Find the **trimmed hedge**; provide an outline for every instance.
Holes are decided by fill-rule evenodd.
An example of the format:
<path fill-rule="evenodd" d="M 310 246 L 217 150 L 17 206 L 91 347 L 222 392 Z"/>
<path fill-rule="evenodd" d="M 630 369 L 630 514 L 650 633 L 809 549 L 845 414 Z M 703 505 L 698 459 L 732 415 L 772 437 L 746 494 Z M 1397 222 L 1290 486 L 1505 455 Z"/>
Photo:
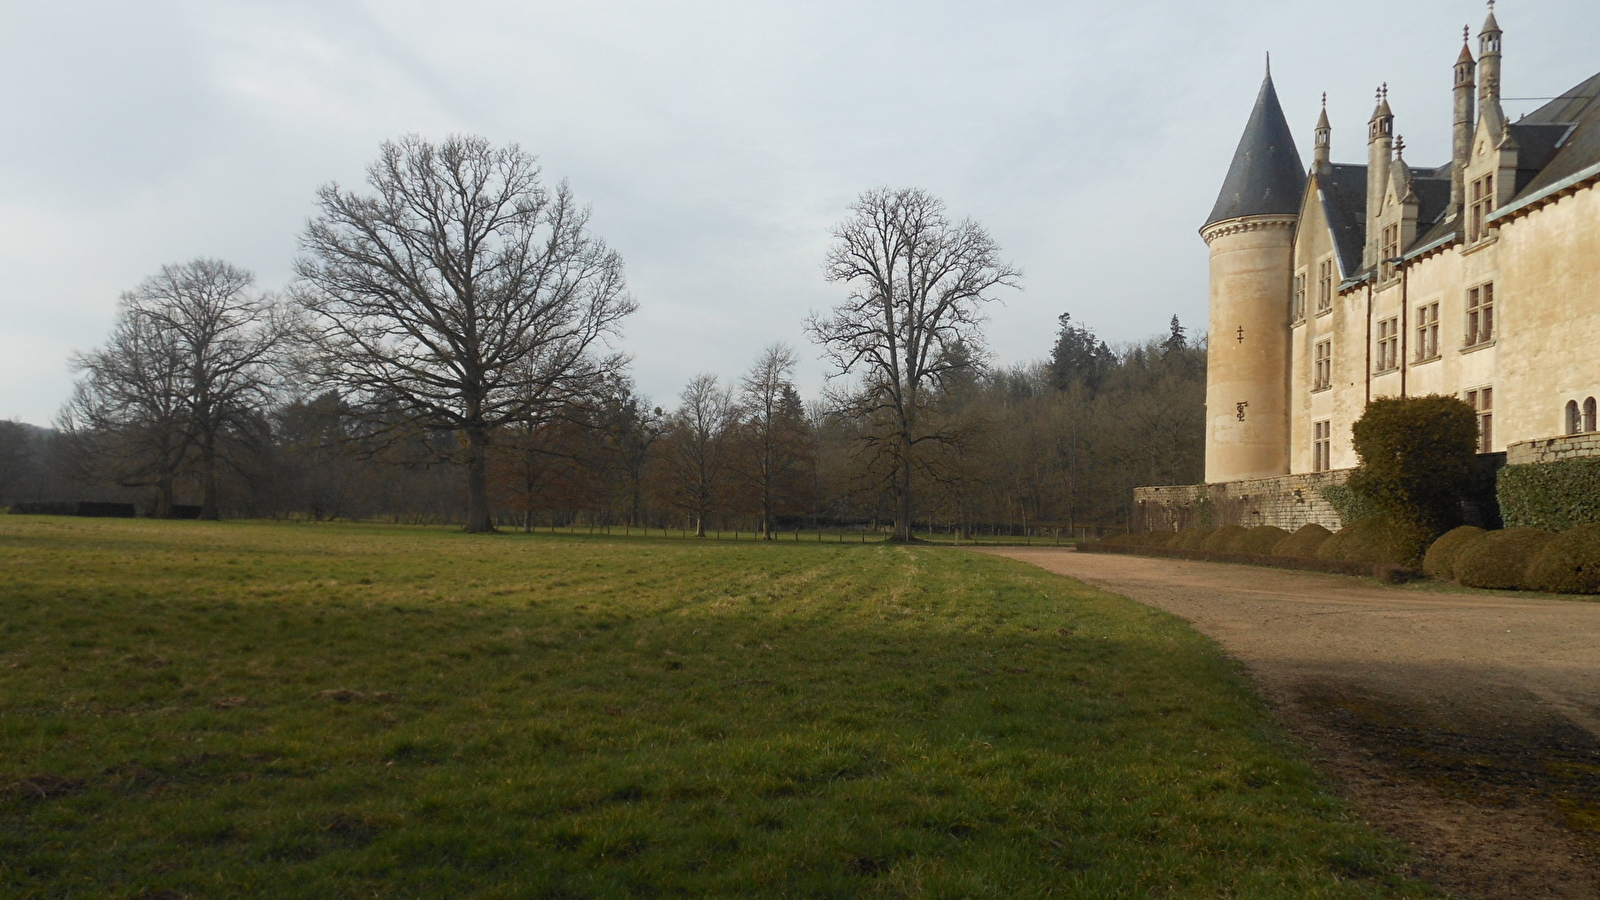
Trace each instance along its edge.
<path fill-rule="evenodd" d="M 13 503 L 9 509 L 9 514 L 30 515 L 52 515 L 65 516 L 133 518 L 137 515 L 134 504 L 81 501 L 32 501 Z"/>
<path fill-rule="evenodd" d="M 1170 548 L 1189 550 L 1199 550 L 1206 539 L 1216 530 L 1208 527 L 1187 529 L 1177 534 L 1174 539 L 1167 544 Z"/>
<path fill-rule="evenodd" d="M 1555 537 L 1553 533 L 1541 529 L 1517 527 L 1488 533 L 1471 546 L 1472 553 L 1458 554 L 1454 567 L 1455 575 L 1459 583 L 1471 587 L 1501 589 L 1523 589 L 1527 586 L 1530 563 Z"/>
<path fill-rule="evenodd" d="M 1318 551 L 1323 543 L 1333 536 L 1333 532 L 1319 524 L 1312 523 L 1303 526 L 1281 541 L 1272 549 L 1271 554 L 1277 556 L 1310 559 L 1318 558 Z"/>
<path fill-rule="evenodd" d="M 1346 527 L 1321 544 L 1316 554 L 1320 559 L 1373 563 L 1384 563 L 1409 567 L 1417 567 L 1435 534 L 1426 526 L 1388 514 L 1369 517 Z"/>
<path fill-rule="evenodd" d="M 1507 527 L 1531 527 L 1554 531 L 1563 531 L 1585 524 L 1600 523 L 1600 458 L 1592 457 L 1544 463 L 1509 465 L 1499 471 L 1496 491 L 1502 517 Z"/>
<path fill-rule="evenodd" d="M 1352 444 L 1361 463 L 1349 478 L 1348 486 L 1395 521 L 1414 521 L 1427 532 L 1426 541 L 1461 522 L 1460 500 L 1469 494 L 1478 438 L 1475 411 L 1459 398 L 1441 395 L 1375 399 L 1368 403 L 1362 416 L 1352 426 Z M 1416 548 L 1415 560 L 1420 560 L 1425 543 Z"/>
<path fill-rule="evenodd" d="M 1423 570 L 1429 577 L 1451 580 L 1455 579 L 1455 562 L 1459 554 L 1489 533 L 1483 529 L 1473 526 L 1460 526 L 1448 532 L 1433 542 L 1423 559 Z"/>
<path fill-rule="evenodd" d="M 1544 546 L 1528 565 L 1524 581 L 1530 589 L 1559 593 L 1588 594 L 1600 593 L 1600 524 L 1583 524 L 1557 535 Z"/>
<path fill-rule="evenodd" d="M 1242 526 L 1234 525 L 1228 525 L 1220 528 L 1207 535 L 1198 549 L 1219 552 L 1234 552 L 1236 541 L 1248 534 L 1248 529 Z"/>
<path fill-rule="evenodd" d="M 1273 526 L 1263 526 L 1252 527 L 1243 537 L 1236 541 L 1233 549 L 1237 552 L 1261 556 L 1273 555 L 1277 546 L 1285 539 L 1291 536 L 1286 530 Z"/>

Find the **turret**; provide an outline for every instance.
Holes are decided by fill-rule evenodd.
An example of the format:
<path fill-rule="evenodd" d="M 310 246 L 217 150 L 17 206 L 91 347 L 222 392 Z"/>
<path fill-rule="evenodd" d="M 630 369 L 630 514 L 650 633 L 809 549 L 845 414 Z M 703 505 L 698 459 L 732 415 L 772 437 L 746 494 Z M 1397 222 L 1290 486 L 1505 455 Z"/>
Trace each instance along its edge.
<path fill-rule="evenodd" d="M 1501 66 L 1503 33 L 1498 24 L 1493 10 L 1494 2 L 1490 0 L 1488 15 L 1480 33 L 1479 72 L 1479 104 L 1481 115 L 1491 123 L 1497 137 L 1503 136 L 1506 126 L 1506 119 L 1500 103 L 1501 95 Z"/>
<path fill-rule="evenodd" d="M 1465 184 L 1465 171 L 1470 157 L 1475 124 L 1475 75 L 1476 65 L 1468 44 L 1470 31 L 1468 27 L 1463 27 L 1463 47 L 1454 68 L 1454 112 L 1453 129 L 1451 214 L 1458 217 L 1463 215 L 1466 195 Z"/>
<path fill-rule="evenodd" d="M 1394 117 L 1387 100 L 1388 90 L 1385 84 L 1377 90 L 1377 105 L 1369 122 L 1369 163 L 1367 181 L 1366 241 L 1363 256 L 1363 269 L 1369 269 L 1378 263 L 1380 235 L 1376 223 L 1381 212 L 1389 176 L 1393 145 L 1393 131 Z"/>
<path fill-rule="evenodd" d="M 1305 188 L 1305 173 L 1268 70 L 1217 201 L 1201 232 L 1210 249 L 1210 306 L 1207 387 L 1206 481 L 1221 482 L 1288 474 L 1289 310 L 1294 232 Z"/>
<path fill-rule="evenodd" d="M 1326 109 L 1327 96 L 1325 92 L 1322 96 L 1322 108 L 1314 132 L 1314 157 L 1313 168 L 1317 173 L 1325 174 L 1331 166 L 1331 126 Z"/>

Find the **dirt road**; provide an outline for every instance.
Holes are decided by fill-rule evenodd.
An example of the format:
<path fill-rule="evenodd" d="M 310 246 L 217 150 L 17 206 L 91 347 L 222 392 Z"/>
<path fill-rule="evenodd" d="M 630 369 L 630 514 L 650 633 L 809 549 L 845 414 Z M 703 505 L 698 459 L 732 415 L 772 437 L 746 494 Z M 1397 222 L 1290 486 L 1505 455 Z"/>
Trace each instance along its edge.
<path fill-rule="evenodd" d="M 1039 548 L 985 550 L 1068 575 L 1184 617 L 1250 669 L 1260 690 L 1371 821 L 1413 846 L 1421 876 L 1462 898 L 1600 898 L 1600 603 L 1390 587 L 1363 579 L 1251 567 Z"/>

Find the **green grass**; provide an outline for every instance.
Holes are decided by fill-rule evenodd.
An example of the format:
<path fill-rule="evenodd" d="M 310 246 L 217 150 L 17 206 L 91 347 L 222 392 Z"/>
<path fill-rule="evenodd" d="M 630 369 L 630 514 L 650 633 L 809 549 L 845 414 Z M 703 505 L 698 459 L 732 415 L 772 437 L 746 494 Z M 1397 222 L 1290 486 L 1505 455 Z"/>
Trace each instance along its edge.
<path fill-rule="evenodd" d="M 507 535 L 482 537 L 415 528 L 128 522 L 0 516 L 0 895 L 26 897 L 1063 897 L 1320 898 L 1424 896 L 1428 891 L 1401 878 L 1399 853 L 1332 800 L 1217 649 L 1174 618 L 1019 563 L 944 548 Z"/>

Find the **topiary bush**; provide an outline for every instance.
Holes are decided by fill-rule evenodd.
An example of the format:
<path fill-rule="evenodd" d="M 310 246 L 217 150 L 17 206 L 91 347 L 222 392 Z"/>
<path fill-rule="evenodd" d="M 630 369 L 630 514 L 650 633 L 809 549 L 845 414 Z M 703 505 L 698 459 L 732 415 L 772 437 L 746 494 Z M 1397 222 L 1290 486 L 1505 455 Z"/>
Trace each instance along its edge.
<path fill-rule="evenodd" d="M 1202 549 L 1202 545 L 1205 541 L 1216 529 L 1206 527 L 1187 529 L 1178 533 L 1168 546 L 1179 549 L 1194 550 Z"/>
<path fill-rule="evenodd" d="M 1553 533 L 1541 529 L 1517 527 L 1487 533 L 1482 539 L 1472 544 L 1472 553 L 1458 553 L 1454 567 L 1457 582 L 1472 587 L 1502 589 L 1527 589 L 1529 564 L 1555 537 Z"/>
<path fill-rule="evenodd" d="M 1423 555 L 1434 536 L 1433 530 L 1412 520 L 1388 514 L 1381 514 L 1364 519 L 1344 528 L 1322 543 L 1317 552 L 1317 558 L 1322 559 L 1415 567 L 1420 564 Z"/>
<path fill-rule="evenodd" d="M 1241 538 L 1235 542 L 1235 552 L 1264 556 L 1272 555 L 1276 546 L 1285 539 L 1291 537 L 1290 533 L 1281 528 L 1266 525 L 1252 528 Z"/>
<path fill-rule="evenodd" d="M 1333 536 L 1333 532 L 1319 524 L 1311 523 L 1303 526 L 1277 544 L 1271 551 L 1271 555 L 1295 558 L 1313 559 L 1317 557 L 1318 550 L 1323 543 Z"/>
<path fill-rule="evenodd" d="M 1580 458 L 1553 462 L 1505 466 L 1498 474 L 1496 492 L 1502 517 L 1507 527 L 1533 527 L 1562 532 L 1583 524 L 1600 523 L 1600 458 Z"/>
<path fill-rule="evenodd" d="M 1148 533 L 1144 542 L 1146 546 L 1161 547 L 1169 546 L 1177 533 L 1172 531 L 1157 531 Z"/>
<path fill-rule="evenodd" d="M 1558 534 L 1544 546 L 1528 565 L 1525 581 L 1532 589 L 1557 593 L 1590 594 L 1600 593 L 1600 524 L 1582 524 Z"/>
<path fill-rule="evenodd" d="M 1248 529 L 1237 525 L 1230 525 L 1216 529 L 1203 540 L 1199 549 L 1217 552 L 1232 552 L 1234 540 L 1244 536 L 1248 533 Z"/>
<path fill-rule="evenodd" d="M 1433 542 L 1428 549 L 1423 560 L 1423 571 L 1430 577 L 1448 580 L 1453 580 L 1455 576 L 1454 565 L 1457 555 L 1487 534 L 1484 529 L 1473 526 L 1460 526 L 1446 533 Z"/>
<path fill-rule="evenodd" d="M 1460 501 L 1469 493 L 1477 443 L 1476 413 L 1466 403 L 1452 396 L 1431 395 L 1407 398 L 1381 398 L 1370 402 L 1359 420 L 1352 427 L 1353 446 L 1361 462 L 1347 484 L 1351 489 L 1369 500 L 1378 513 L 1387 515 L 1393 520 L 1409 520 L 1436 535 L 1460 523 Z"/>

